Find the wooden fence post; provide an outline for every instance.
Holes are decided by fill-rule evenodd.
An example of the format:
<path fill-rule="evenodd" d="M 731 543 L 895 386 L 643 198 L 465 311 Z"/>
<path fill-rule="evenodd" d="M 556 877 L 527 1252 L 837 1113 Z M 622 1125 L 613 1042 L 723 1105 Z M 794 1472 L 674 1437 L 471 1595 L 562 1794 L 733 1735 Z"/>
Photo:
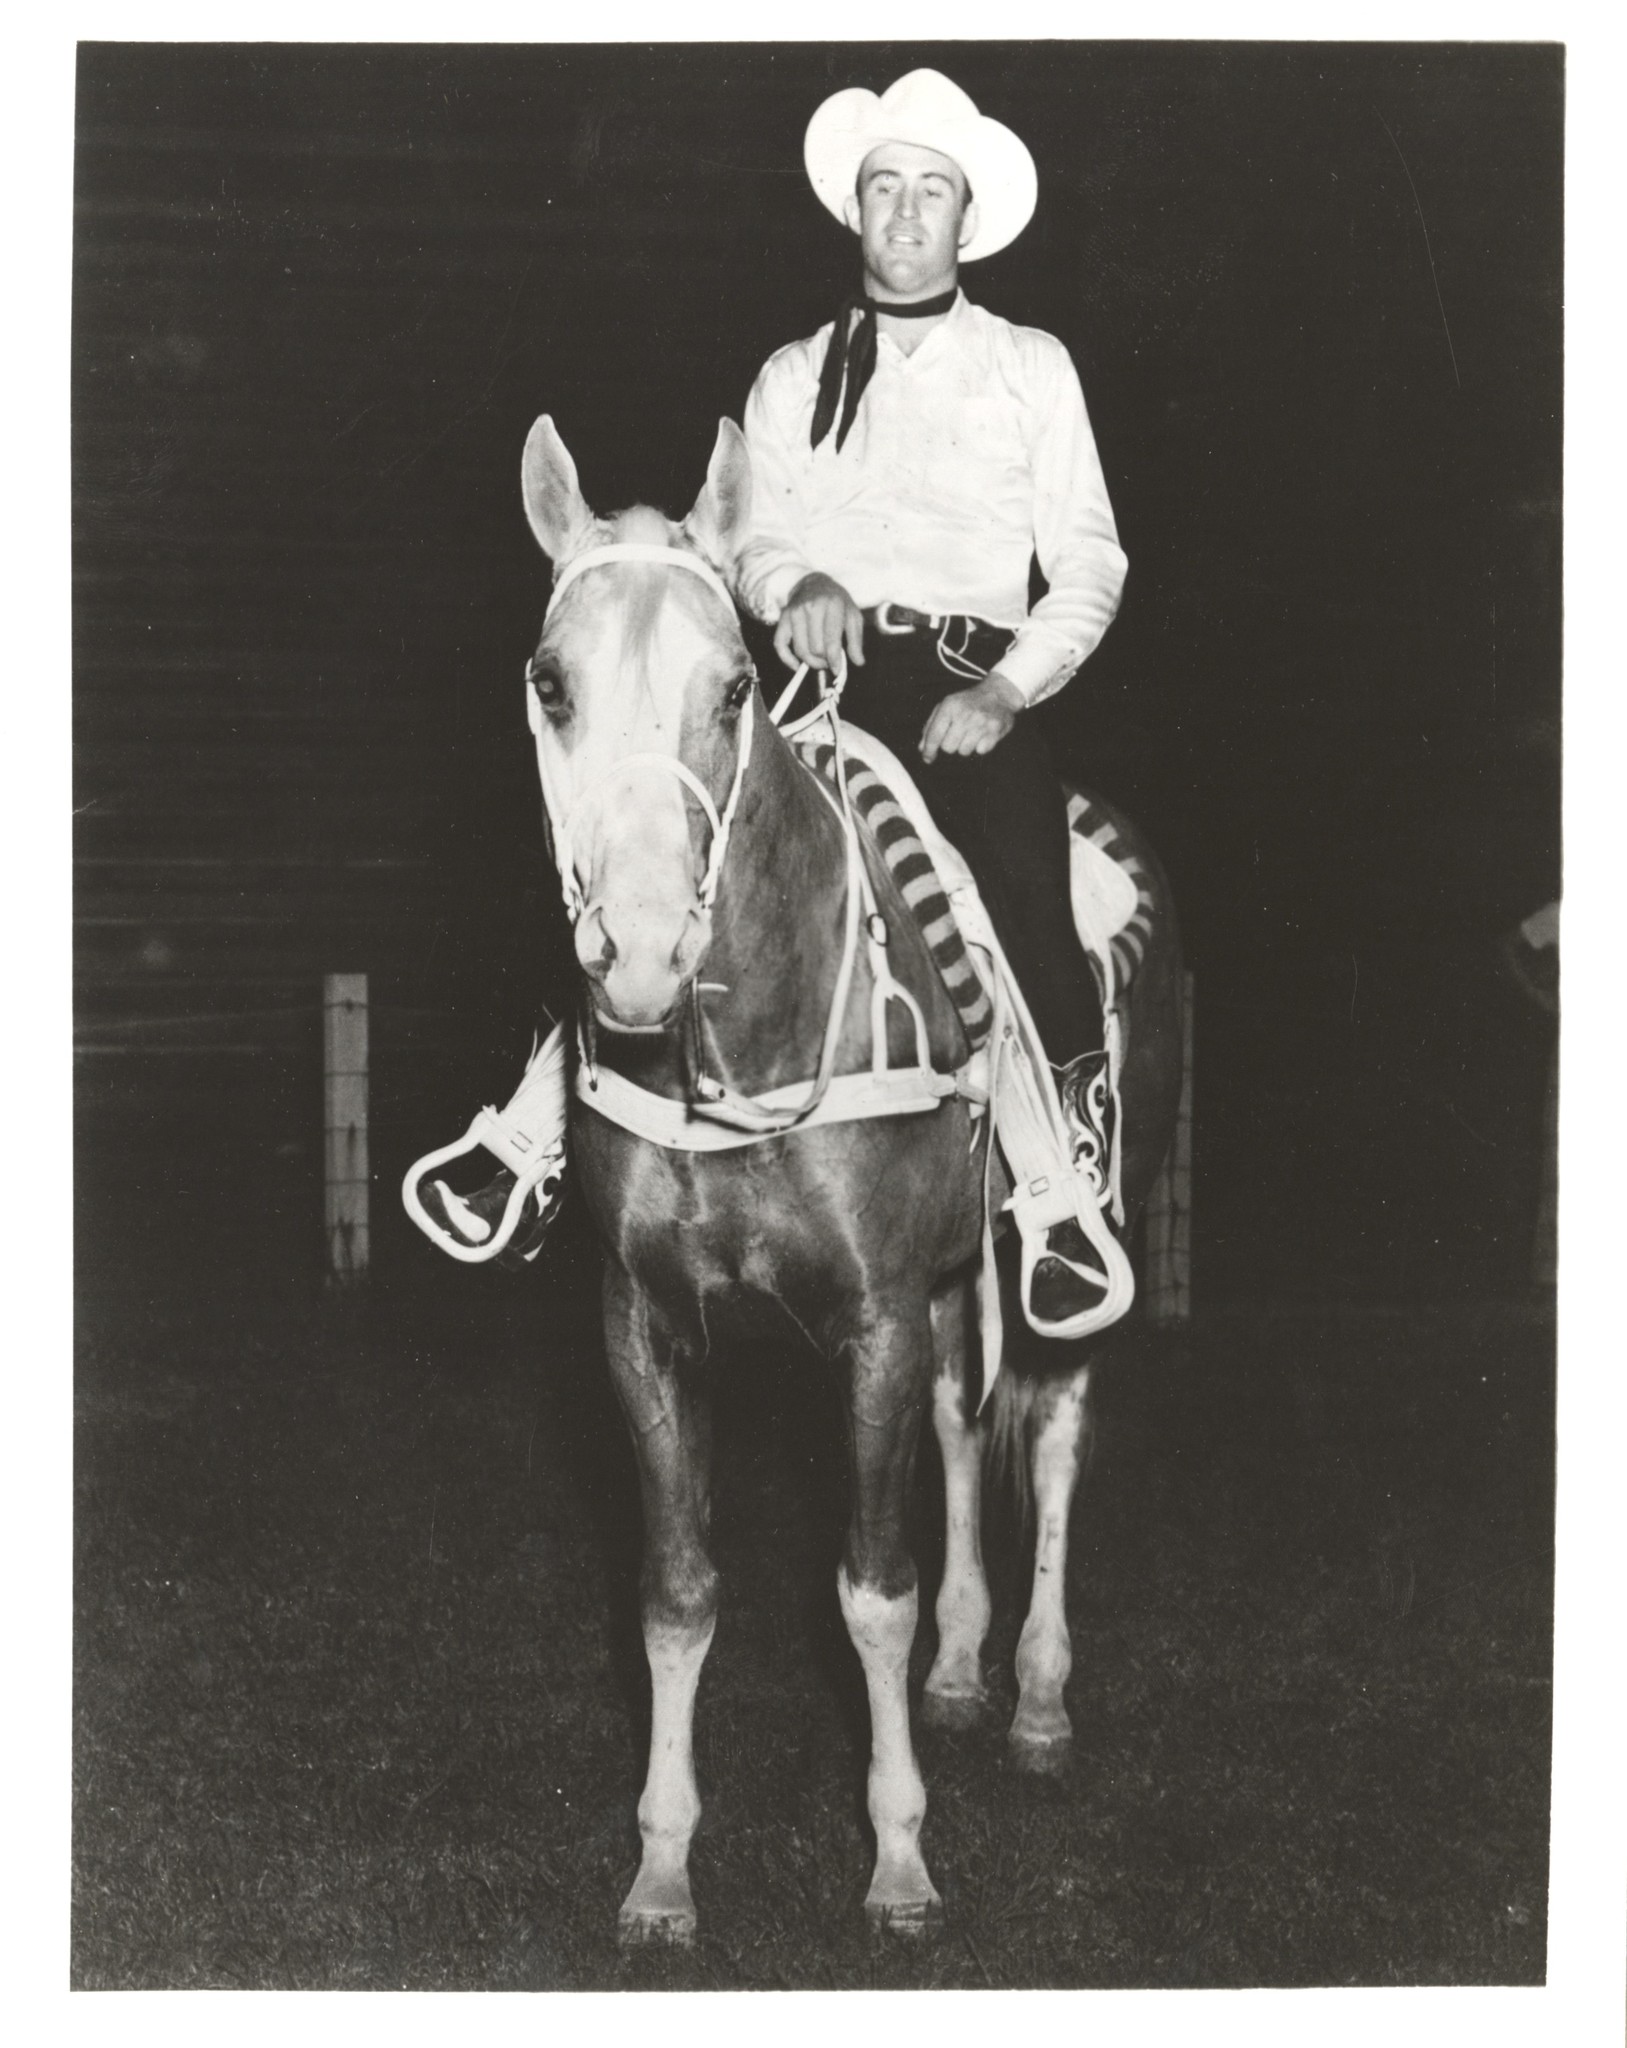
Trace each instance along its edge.
<path fill-rule="evenodd" d="M 331 1284 L 354 1285 L 365 1279 L 369 1264 L 368 1015 L 368 976 L 363 974 L 326 974 L 323 984 L 325 1156 L 325 1214 L 328 1277 Z"/>
<path fill-rule="evenodd" d="M 1182 1082 L 1176 1131 L 1171 1149 L 1147 1202 L 1144 1285 L 1147 1322 L 1156 1327 L 1184 1326 L 1191 1318 L 1191 1162 L 1193 1083 L 1194 982 L 1191 972 L 1184 975 L 1182 1018 Z"/>
<path fill-rule="evenodd" d="M 1542 1153 L 1539 1182 L 1539 1207 L 1533 1242 L 1532 1283 L 1538 1290 L 1552 1290 L 1557 1286 L 1558 1248 L 1558 1176 L 1559 1046 L 1556 1038 L 1550 1053 L 1542 1120 Z"/>

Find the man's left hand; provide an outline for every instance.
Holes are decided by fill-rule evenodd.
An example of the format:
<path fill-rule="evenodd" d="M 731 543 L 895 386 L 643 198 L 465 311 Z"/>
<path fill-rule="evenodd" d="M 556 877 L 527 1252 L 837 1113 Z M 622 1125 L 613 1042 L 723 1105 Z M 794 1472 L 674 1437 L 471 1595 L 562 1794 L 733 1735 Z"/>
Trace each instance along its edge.
<path fill-rule="evenodd" d="M 923 760 L 930 763 L 940 754 L 986 754 L 1006 737 L 1027 702 L 1014 684 L 996 669 L 975 686 L 946 696 L 934 708 L 923 731 L 920 750 Z"/>

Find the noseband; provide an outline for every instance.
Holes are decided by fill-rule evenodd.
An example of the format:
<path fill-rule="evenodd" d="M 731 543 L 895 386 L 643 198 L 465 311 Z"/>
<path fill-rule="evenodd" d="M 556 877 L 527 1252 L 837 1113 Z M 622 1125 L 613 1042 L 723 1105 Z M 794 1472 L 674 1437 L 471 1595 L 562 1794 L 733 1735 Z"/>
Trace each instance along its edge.
<path fill-rule="evenodd" d="M 533 663 L 526 665 L 527 719 L 537 747 L 539 771 L 567 913 L 574 925 L 586 906 L 574 858 L 573 836 L 590 801 L 600 798 L 608 786 L 634 770 L 653 769 L 674 777 L 699 803 L 711 829 L 709 859 L 697 894 L 701 909 L 709 911 L 714 900 L 754 738 L 754 695 L 748 696 L 741 714 L 735 769 L 730 792 L 721 814 L 700 779 L 674 754 L 646 750 L 620 758 L 595 777 L 562 814 L 553 790 L 542 744 L 545 716 L 533 686 Z M 651 543 L 617 543 L 591 549 L 572 559 L 558 574 L 545 619 L 551 616 L 567 586 L 586 570 L 620 560 L 682 568 L 701 579 L 721 597 L 733 618 L 734 602 L 721 579 L 703 558 L 683 550 Z"/>

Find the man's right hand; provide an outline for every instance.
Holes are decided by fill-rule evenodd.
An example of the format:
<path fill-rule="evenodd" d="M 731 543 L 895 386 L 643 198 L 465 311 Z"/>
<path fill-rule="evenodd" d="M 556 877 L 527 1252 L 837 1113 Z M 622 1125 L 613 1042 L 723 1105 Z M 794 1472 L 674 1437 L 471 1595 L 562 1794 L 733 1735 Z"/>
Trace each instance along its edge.
<path fill-rule="evenodd" d="M 842 586 L 822 572 L 812 572 L 801 579 L 791 592 L 775 631 L 775 648 L 788 668 L 803 663 L 833 672 L 845 648 L 849 661 L 863 666 L 863 616 Z"/>

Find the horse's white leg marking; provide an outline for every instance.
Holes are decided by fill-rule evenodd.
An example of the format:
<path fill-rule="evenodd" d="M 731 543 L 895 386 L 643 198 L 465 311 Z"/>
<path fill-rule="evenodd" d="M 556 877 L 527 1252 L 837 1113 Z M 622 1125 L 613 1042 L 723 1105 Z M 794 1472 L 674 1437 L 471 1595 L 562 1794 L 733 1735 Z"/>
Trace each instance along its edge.
<path fill-rule="evenodd" d="M 892 1596 L 851 1582 L 844 1567 L 838 1574 L 838 1590 L 843 1616 L 865 1673 L 871 1717 L 872 1754 L 868 1777 L 868 1810 L 877 1837 L 877 1859 L 865 1907 L 872 1925 L 919 1933 L 942 1906 L 919 1849 L 919 1835 L 926 1808 L 926 1793 L 912 1747 L 907 1704 L 907 1668 L 918 1617 L 918 1591 Z"/>
<path fill-rule="evenodd" d="M 645 1641 L 652 1682 L 652 1723 L 649 1772 L 637 1812 L 644 1850 L 639 1872 L 619 1914 L 619 1935 L 622 1943 L 663 1942 L 687 1945 L 694 1939 L 696 1916 L 688 1874 L 688 1849 L 701 1811 L 693 1764 L 693 1714 L 700 1672 L 714 1633 L 715 1616 L 697 1626 L 647 1623 Z"/>
<path fill-rule="evenodd" d="M 1020 1761 L 1041 1768 L 1060 1761 L 1071 1738 L 1071 1725 L 1063 1703 L 1063 1689 L 1073 1664 L 1064 1602 L 1069 1515 L 1079 1472 L 1085 1433 L 1088 1372 L 1085 1368 L 1060 1390 L 1051 1411 L 1038 1428 L 1033 1449 L 1034 1489 L 1037 1529 L 1032 1598 L 1015 1656 L 1020 1699 L 1009 1737 Z"/>
<path fill-rule="evenodd" d="M 933 1422 L 944 1469 L 947 1523 L 944 1573 L 935 1608 L 939 1637 L 939 1649 L 926 1682 L 924 1707 L 930 1719 L 948 1725 L 974 1720 L 986 1703 L 980 1652 L 990 1624 L 991 1604 L 982 1558 L 980 1532 L 982 1433 L 965 1419 L 962 1391 L 962 1363 L 958 1354 L 943 1362 L 934 1386 Z"/>

